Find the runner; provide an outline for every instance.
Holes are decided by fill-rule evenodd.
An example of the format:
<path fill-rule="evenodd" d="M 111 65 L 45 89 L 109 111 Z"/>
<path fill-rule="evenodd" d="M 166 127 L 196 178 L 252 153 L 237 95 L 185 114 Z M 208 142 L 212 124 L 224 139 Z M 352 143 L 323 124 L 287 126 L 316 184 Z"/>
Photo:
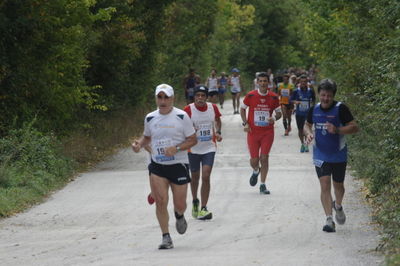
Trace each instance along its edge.
<path fill-rule="evenodd" d="M 233 68 L 231 72 L 232 72 L 232 75 L 229 81 L 229 83 L 231 87 L 232 100 L 234 112 L 233 114 L 239 114 L 240 101 L 240 97 L 242 86 L 243 88 L 242 83 L 239 73 L 240 72 L 237 68 Z"/>
<path fill-rule="evenodd" d="M 282 115 L 279 103 L 278 95 L 268 89 L 268 84 L 269 82 L 267 73 L 262 73 L 258 75 L 258 81 L 259 89 L 250 91 L 244 98 L 241 108 L 241 117 L 243 122 L 244 130 L 247 134 L 247 141 L 250 154 L 250 164 L 253 169 L 253 173 L 250 178 L 250 185 L 255 186 L 258 180 L 258 176 L 261 171 L 261 177 L 260 194 L 270 194 L 270 191 L 267 189 L 265 184 L 267 176 L 269 164 L 269 154 L 274 138 L 274 125 L 275 121 L 280 119 Z M 246 118 L 246 109 L 249 108 L 248 116 Z M 274 109 L 275 111 L 275 117 L 272 116 Z"/>
<path fill-rule="evenodd" d="M 168 249 L 173 248 L 173 243 L 169 233 L 168 223 L 169 217 L 167 208 L 169 187 L 172 191 L 176 223 L 176 228 L 179 234 L 184 234 L 187 228 L 187 223 L 184 216 L 186 208 L 187 185 L 190 181 L 187 150 L 197 143 L 196 135 L 192 122 L 185 112 L 173 106 L 174 98 L 174 92 L 172 87 L 166 84 L 160 84 L 156 89 L 155 93 L 156 97 L 156 102 L 158 109 L 146 115 L 144 123 L 144 131 L 143 135 L 140 139 L 133 142 L 132 147 L 135 152 L 139 152 L 141 148 L 151 143 L 153 153 L 149 167 L 150 175 L 150 182 L 152 194 L 155 200 L 156 208 L 156 214 L 162 233 L 162 242 L 159 246 L 159 249 Z"/>
<path fill-rule="evenodd" d="M 268 88 L 271 92 L 272 91 L 276 93 L 277 92 L 276 90 L 277 88 L 275 83 L 274 82 L 274 74 L 272 73 L 272 69 L 270 68 L 267 69 L 267 73 L 269 80 Z"/>
<path fill-rule="evenodd" d="M 218 99 L 218 92 L 219 94 L 218 87 L 218 82 L 217 73 L 215 69 L 212 69 L 210 75 L 207 79 L 206 81 L 206 85 L 208 88 L 208 96 L 209 101 L 213 103 L 217 103 Z"/>
<path fill-rule="evenodd" d="M 307 76 L 303 75 L 300 78 L 299 87 L 293 93 L 290 99 L 290 102 L 296 104 L 296 122 L 298 129 L 298 134 L 301 144 L 300 153 L 309 152 L 308 145 L 304 141 L 304 124 L 306 120 L 306 117 L 311 106 L 315 105 L 315 93 L 308 85 L 308 81 Z"/>
<path fill-rule="evenodd" d="M 257 90 L 258 88 L 258 83 L 257 76 L 262 72 L 256 72 L 255 75 L 255 77 L 253 81 L 253 84 L 252 88 L 253 90 Z"/>
<path fill-rule="evenodd" d="M 225 99 L 225 94 L 228 83 L 228 78 L 225 72 L 221 72 L 221 75 L 219 79 L 218 79 L 219 97 L 219 101 L 221 108 L 222 110 L 223 108 L 224 101 Z"/>
<path fill-rule="evenodd" d="M 186 102 L 188 104 L 193 102 L 194 101 L 193 90 L 196 85 L 200 84 L 200 76 L 196 74 L 194 69 L 190 68 L 192 69 L 189 69 L 189 74 L 185 77 L 183 81 L 183 85 L 184 89 Z"/>
<path fill-rule="evenodd" d="M 294 105 L 290 103 L 290 97 L 293 91 L 294 86 L 291 84 L 289 84 L 289 74 L 284 74 L 283 77 L 283 82 L 278 84 L 278 93 L 282 110 L 283 116 L 283 123 L 285 131 L 285 136 L 288 136 L 290 131 L 291 131 L 291 118 L 294 107 Z"/>
<path fill-rule="evenodd" d="M 193 199 L 192 217 L 203 220 L 212 219 L 212 213 L 208 211 L 207 207 L 210 191 L 210 177 L 214 161 L 216 149 L 215 140 L 220 141 L 222 140 L 221 133 L 221 114 L 216 105 L 211 103 L 206 102 L 208 91 L 207 87 L 200 85 L 195 88 L 194 92 L 195 102 L 185 107 L 184 109 L 192 120 L 196 130 L 198 143 L 189 150 L 189 159 L 191 174 L 192 175 L 191 188 Z M 200 193 L 201 205 L 197 196 L 200 176 L 200 167 L 201 169 L 201 179 L 202 181 Z"/>
<path fill-rule="evenodd" d="M 348 107 L 342 103 L 333 100 L 337 90 L 335 82 L 329 79 L 323 79 L 318 87 L 318 91 L 320 103 L 309 110 L 305 127 L 306 142 L 311 143 L 315 136 L 315 141 L 313 151 L 313 160 L 318 178 L 319 178 L 321 190 L 321 201 L 326 217 L 326 223 L 323 227 L 323 231 L 328 232 L 335 232 L 335 224 L 332 217 L 332 207 L 336 212 L 335 219 L 338 224 L 345 224 L 346 218 L 342 205 L 345 190 L 344 183 L 347 160 L 347 147 L 345 143 L 344 135 L 357 133 L 359 129 Z M 331 178 L 333 181 L 333 185 L 335 197 L 335 201 L 332 201 L 331 188 Z M 312 129 L 313 124 L 315 129 L 315 134 L 314 136 Z"/>

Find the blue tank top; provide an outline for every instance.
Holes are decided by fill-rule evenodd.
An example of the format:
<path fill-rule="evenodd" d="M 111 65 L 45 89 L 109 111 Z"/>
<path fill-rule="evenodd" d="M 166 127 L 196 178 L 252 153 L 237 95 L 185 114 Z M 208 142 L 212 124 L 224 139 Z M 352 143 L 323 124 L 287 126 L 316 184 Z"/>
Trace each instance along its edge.
<path fill-rule="evenodd" d="M 311 106 L 313 95 L 311 88 L 307 88 L 306 92 L 299 88 L 296 89 L 297 96 L 296 94 L 295 100 L 302 102 L 296 106 L 296 115 L 303 116 L 307 116 L 309 110 Z"/>
<path fill-rule="evenodd" d="M 313 158 L 316 165 L 321 162 L 347 162 L 347 147 L 345 141 L 345 139 L 343 135 L 329 133 L 326 129 L 325 123 L 329 122 L 338 127 L 343 126 L 340 120 L 339 115 L 339 107 L 341 103 L 339 101 L 334 107 L 327 111 L 322 110 L 320 103 L 314 107 L 312 119 L 315 126 L 315 142 L 313 152 Z"/>
<path fill-rule="evenodd" d="M 220 79 L 220 83 L 223 88 L 225 88 L 227 84 L 227 78 L 225 77 L 221 77 Z"/>

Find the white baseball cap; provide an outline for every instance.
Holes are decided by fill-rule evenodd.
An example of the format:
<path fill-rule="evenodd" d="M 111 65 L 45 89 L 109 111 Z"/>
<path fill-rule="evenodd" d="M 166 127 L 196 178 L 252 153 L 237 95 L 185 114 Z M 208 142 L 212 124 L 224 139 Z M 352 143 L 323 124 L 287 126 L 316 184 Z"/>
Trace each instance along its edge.
<path fill-rule="evenodd" d="M 160 92 L 164 92 L 168 97 L 170 97 L 174 95 L 174 91 L 172 87 L 170 85 L 166 84 L 161 84 L 157 86 L 155 92 L 156 97 Z"/>

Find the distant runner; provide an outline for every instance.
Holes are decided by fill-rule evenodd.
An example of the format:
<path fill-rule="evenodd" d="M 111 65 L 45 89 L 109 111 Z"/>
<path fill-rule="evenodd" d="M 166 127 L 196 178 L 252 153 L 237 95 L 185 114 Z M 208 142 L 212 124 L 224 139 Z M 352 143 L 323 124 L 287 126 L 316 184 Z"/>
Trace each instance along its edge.
<path fill-rule="evenodd" d="M 233 106 L 234 111 L 233 114 L 239 114 L 240 100 L 240 96 L 242 88 L 242 82 L 239 73 L 240 72 L 237 68 L 233 68 L 232 71 L 232 75 L 230 78 L 229 83 L 231 87 L 232 100 Z"/>
<path fill-rule="evenodd" d="M 290 130 L 291 132 L 291 119 L 294 106 L 290 101 L 290 96 L 292 95 L 294 87 L 293 85 L 289 83 L 289 74 L 284 74 L 283 77 L 283 82 L 278 84 L 278 93 L 282 110 L 283 116 L 283 123 L 285 131 L 284 135 L 288 137 Z"/>

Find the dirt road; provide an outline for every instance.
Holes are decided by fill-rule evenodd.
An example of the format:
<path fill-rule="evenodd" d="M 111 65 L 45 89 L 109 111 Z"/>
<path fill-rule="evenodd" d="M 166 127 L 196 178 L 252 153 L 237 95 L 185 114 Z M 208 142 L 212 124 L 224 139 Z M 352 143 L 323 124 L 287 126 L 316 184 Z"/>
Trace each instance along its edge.
<path fill-rule="evenodd" d="M 148 205 L 146 199 L 149 189 L 145 153 L 135 154 L 129 149 L 122 150 L 116 155 L 100 165 L 95 170 L 81 175 L 62 190 L 55 193 L 45 202 L 13 217 L 0 221 L 0 265 L 193 265 L 380 265 L 384 259 L 373 251 L 379 242 L 378 232 L 371 223 L 369 207 L 365 204 L 359 191 L 361 185 L 350 176 L 346 176 L 346 191 L 344 206 L 348 218 L 345 225 L 337 227 L 337 232 L 329 234 L 322 231 L 324 216 L 319 197 L 319 184 L 311 160 L 311 153 L 300 154 L 296 128 L 289 137 L 284 137 L 281 121 L 277 121 L 274 144 L 270 156 L 270 168 L 267 186 L 271 191 L 271 195 L 259 195 L 257 187 L 249 187 L 250 168 L 248 164 L 248 154 L 239 115 L 232 115 L 231 101 L 227 101 L 223 114 L 223 143 L 219 145 L 212 177 L 212 189 L 208 208 L 215 215 L 211 221 L 198 221 L 191 218 L 191 196 L 187 199 L 188 207 L 186 215 L 189 226 L 185 235 L 178 235 L 174 227 L 174 218 L 170 222 L 170 229 L 175 248 L 171 250 L 158 250 L 157 247 L 161 240 L 161 235 L 155 216 L 155 207 Z M 174 214 L 170 207 L 170 218 Z"/>

